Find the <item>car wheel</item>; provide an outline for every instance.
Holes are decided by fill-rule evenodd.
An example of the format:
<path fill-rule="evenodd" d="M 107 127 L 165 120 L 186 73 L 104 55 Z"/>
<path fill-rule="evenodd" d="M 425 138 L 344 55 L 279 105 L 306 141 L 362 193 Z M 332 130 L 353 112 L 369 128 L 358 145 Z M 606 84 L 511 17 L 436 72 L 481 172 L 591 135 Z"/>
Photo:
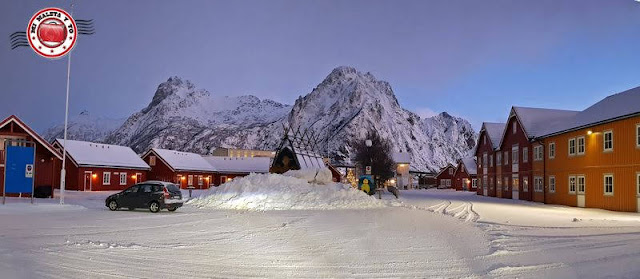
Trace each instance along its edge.
<path fill-rule="evenodd" d="M 118 205 L 116 201 L 115 200 L 111 200 L 108 204 L 109 209 L 112 211 L 114 211 L 118 209 Z"/>
<path fill-rule="evenodd" d="M 172 207 L 168 208 L 168 211 L 172 212 L 177 210 L 177 207 Z"/>
<path fill-rule="evenodd" d="M 149 206 L 149 210 L 153 213 L 156 213 L 160 211 L 160 207 L 158 203 L 158 202 L 153 201 L 155 202 L 151 202 Z"/>

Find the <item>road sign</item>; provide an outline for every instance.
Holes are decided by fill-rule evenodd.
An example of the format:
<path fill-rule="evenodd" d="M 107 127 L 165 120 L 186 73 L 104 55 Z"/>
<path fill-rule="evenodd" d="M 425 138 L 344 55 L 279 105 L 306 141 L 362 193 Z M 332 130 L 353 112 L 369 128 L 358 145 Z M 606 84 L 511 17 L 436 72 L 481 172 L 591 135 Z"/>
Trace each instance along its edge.
<path fill-rule="evenodd" d="M 26 164 L 25 171 L 25 177 L 28 178 L 33 178 L 33 164 Z"/>
<path fill-rule="evenodd" d="M 365 170 L 367 175 L 370 175 L 371 173 L 371 166 L 366 166 Z"/>

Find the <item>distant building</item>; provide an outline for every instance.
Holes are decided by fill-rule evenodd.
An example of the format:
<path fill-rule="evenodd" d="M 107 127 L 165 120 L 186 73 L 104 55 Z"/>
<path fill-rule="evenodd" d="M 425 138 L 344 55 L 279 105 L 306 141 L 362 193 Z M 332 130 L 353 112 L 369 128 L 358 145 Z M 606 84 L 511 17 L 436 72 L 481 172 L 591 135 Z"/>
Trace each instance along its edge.
<path fill-rule="evenodd" d="M 141 157 L 151 168 L 148 176 L 150 180 L 156 180 L 172 182 L 177 184 L 184 189 L 188 188 L 203 189 L 209 188 L 217 178 L 215 175 L 216 169 L 212 166 L 199 154 L 162 149 L 152 148 Z"/>
<path fill-rule="evenodd" d="M 452 187 L 452 182 L 455 172 L 456 167 L 451 164 L 446 165 L 448 166 L 442 168 L 438 174 L 436 176 L 437 187 L 440 188 L 447 189 Z"/>
<path fill-rule="evenodd" d="M 246 176 L 251 173 L 269 173 L 270 158 L 266 157 L 231 157 L 209 156 L 202 156 L 216 171 L 216 179 L 210 182 L 213 185 L 219 185 L 238 177 Z"/>
<path fill-rule="evenodd" d="M 413 182 L 413 178 L 410 174 L 411 153 L 405 152 L 394 152 L 393 155 L 393 159 L 396 164 L 395 169 L 396 176 L 395 177 L 395 183 L 398 189 L 410 189 L 414 188 Z"/>
<path fill-rule="evenodd" d="M 476 164 L 474 157 L 459 159 L 453 179 L 454 187 L 457 191 L 472 191 L 477 192 L 478 184 Z"/>
<path fill-rule="evenodd" d="M 475 149 L 477 175 L 479 183 L 477 190 L 478 195 L 490 196 L 495 197 L 495 196 L 502 197 L 502 160 L 502 153 L 498 150 L 506 123 L 492 123 L 484 122 L 479 133 L 479 137 Z"/>
<path fill-rule="evenodd" d="M 230 157 L 242 157 L 246 158 L 251 157 L 266 157 L 271 158 L 275 157 L 275 151 L 263 150 L 242 149 L 222 148 L 217 148 L 212 152 L 211 156 Z"/>
<path fill-rule="evenodd" d="M 147 173 L 151 168 L 129 147 L 96 143 L 83 141 L 67 140 L 65 147 L 63 139 L 57 139 L 53 145 L 61 153 L 64 146 L 67 155 L 65 188 L 69 190 L 88 191 L 123 190 L 135 184 L 146 180 Z"/>

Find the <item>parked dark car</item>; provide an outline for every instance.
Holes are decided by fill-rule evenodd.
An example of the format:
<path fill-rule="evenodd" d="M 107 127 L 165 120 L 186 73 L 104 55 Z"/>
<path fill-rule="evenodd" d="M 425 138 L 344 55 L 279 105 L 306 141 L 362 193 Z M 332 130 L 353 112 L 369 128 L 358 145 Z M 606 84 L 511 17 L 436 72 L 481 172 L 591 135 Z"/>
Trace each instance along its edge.
<path fill-rule="evenodd" d="M 172 183 L 157 181 L 148 181 L 131 186 L 121 192 L 112 195 L 106 198 L 105 204 L 110 210 L 114 211 L 120 208 L 128 208 L 129 210 L 133 210 L 137 208 L 148 208 L 151 212 L 156 213 L 163 209 L 167 209 L 170 211 L 174 211 L 183 205 L 182 195 L 178 186 Z"/>

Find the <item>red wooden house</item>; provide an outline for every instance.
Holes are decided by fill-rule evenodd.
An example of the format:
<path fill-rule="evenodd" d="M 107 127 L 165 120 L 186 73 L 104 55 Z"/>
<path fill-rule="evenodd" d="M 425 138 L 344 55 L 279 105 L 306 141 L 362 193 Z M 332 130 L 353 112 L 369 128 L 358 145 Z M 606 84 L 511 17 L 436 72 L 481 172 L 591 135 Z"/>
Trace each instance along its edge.
<path fill-rule="evenodd" d="M 67 154 L 66 171 L 66 182 L 65 189 L 70 190 L 85 191 L 123 190 L 139 182 L 145 181 L 149 167 L 131 148 L 123 146 L 103 144 L 83 141 L 67 140 L 65 145 L 63 139 L 57 139 L 53 145 L 58 151 L 62 152 L 62 147 L 66 146 L 65 150 Z"/>
<path fill-rule="evenodd" d="M 453 178 L 453 184 L 454 188 L 458 191 L 477 191 L 477 178 L 476 163 L 474 157 L 469 157 L 458 160 L 455 172 Z"/>
<path fill-rule="evenodd" d="M 476 157 L 477 167 L 477 175 L 479 179 L 479 184 L 477 188 L 477 193 L 480 195 L 496 197 L 496 189 L 501 187 L 501 180 L 497 179 L 497 171 L 502 165 L 501 156 L 495 156 L 496 152 L 500 155 L 498 149 L 505 125 L 505 123 L 490 123 L 484 122 L 482 126 L 474 153 Z"/>
<path fill-rule="evenodd" d="M 502 193 L 501 197 L 524 200 L 533 200 L 533 150 L 533 146 L 537 139 L 543 135 L 554 126 L 561 124 L 577 114 L 577 111 L 521 107 L 512 107 L 511 111 L 502 136 L 499 150 L 501 150 L 502 158 L 502 168 L 501 172 L 502 178 Z"/>
<path fill-rule="evenodd" d="M 215 176 L 216 169 L 207 162 L 201 155 L 193 153 L 176 151 L 164 149 L 152 148 L 141 157 L 151 168 L 148 177 L 151 180 L 156 180 L 172 182 L 177 184 L 184 189 L 190 188 L 201 189 L 206 189 L 215 184 L 215 180 L 220 178 Z"/>
<path fill-rule="evenodd" d="M 14 114 L 0 122 L 0 195 L 3 194 L 5 177 L 6 159 L 12 160 L 6 157 L 6 148 L 9 146 L 35 146 L 35 157 L 33 169 L 34 187 L 51 187 L 51 193 L 53 193 L 53 187 L 59 187 L 61 163 L 62 156 L 45 140 L 41 137 L 15 115 Z M 19 195 L 24 196 L 30 196 L 29 194 L 13 193 L 8 192 L 7 196 Z"/>
<path fill-rule="evenodd" d="M 440 188 L 451 188 L 452 186 L 452 180 L 454 176 L 456 167 L 449 163 L 446 167 L 442 168 L 438 174 L 436 176 L 437 187 Z"/>
<path fill-rule="evenodd" d="M 240 176 L 245 176 L 251 173 L 269 173 L 270 161 L 270 157 L 232 157 L 210 156 L 205 156 L 204 158 L 216 171 L 216 179 L 210 181 L 211 185 L 217 186 Z"/>

